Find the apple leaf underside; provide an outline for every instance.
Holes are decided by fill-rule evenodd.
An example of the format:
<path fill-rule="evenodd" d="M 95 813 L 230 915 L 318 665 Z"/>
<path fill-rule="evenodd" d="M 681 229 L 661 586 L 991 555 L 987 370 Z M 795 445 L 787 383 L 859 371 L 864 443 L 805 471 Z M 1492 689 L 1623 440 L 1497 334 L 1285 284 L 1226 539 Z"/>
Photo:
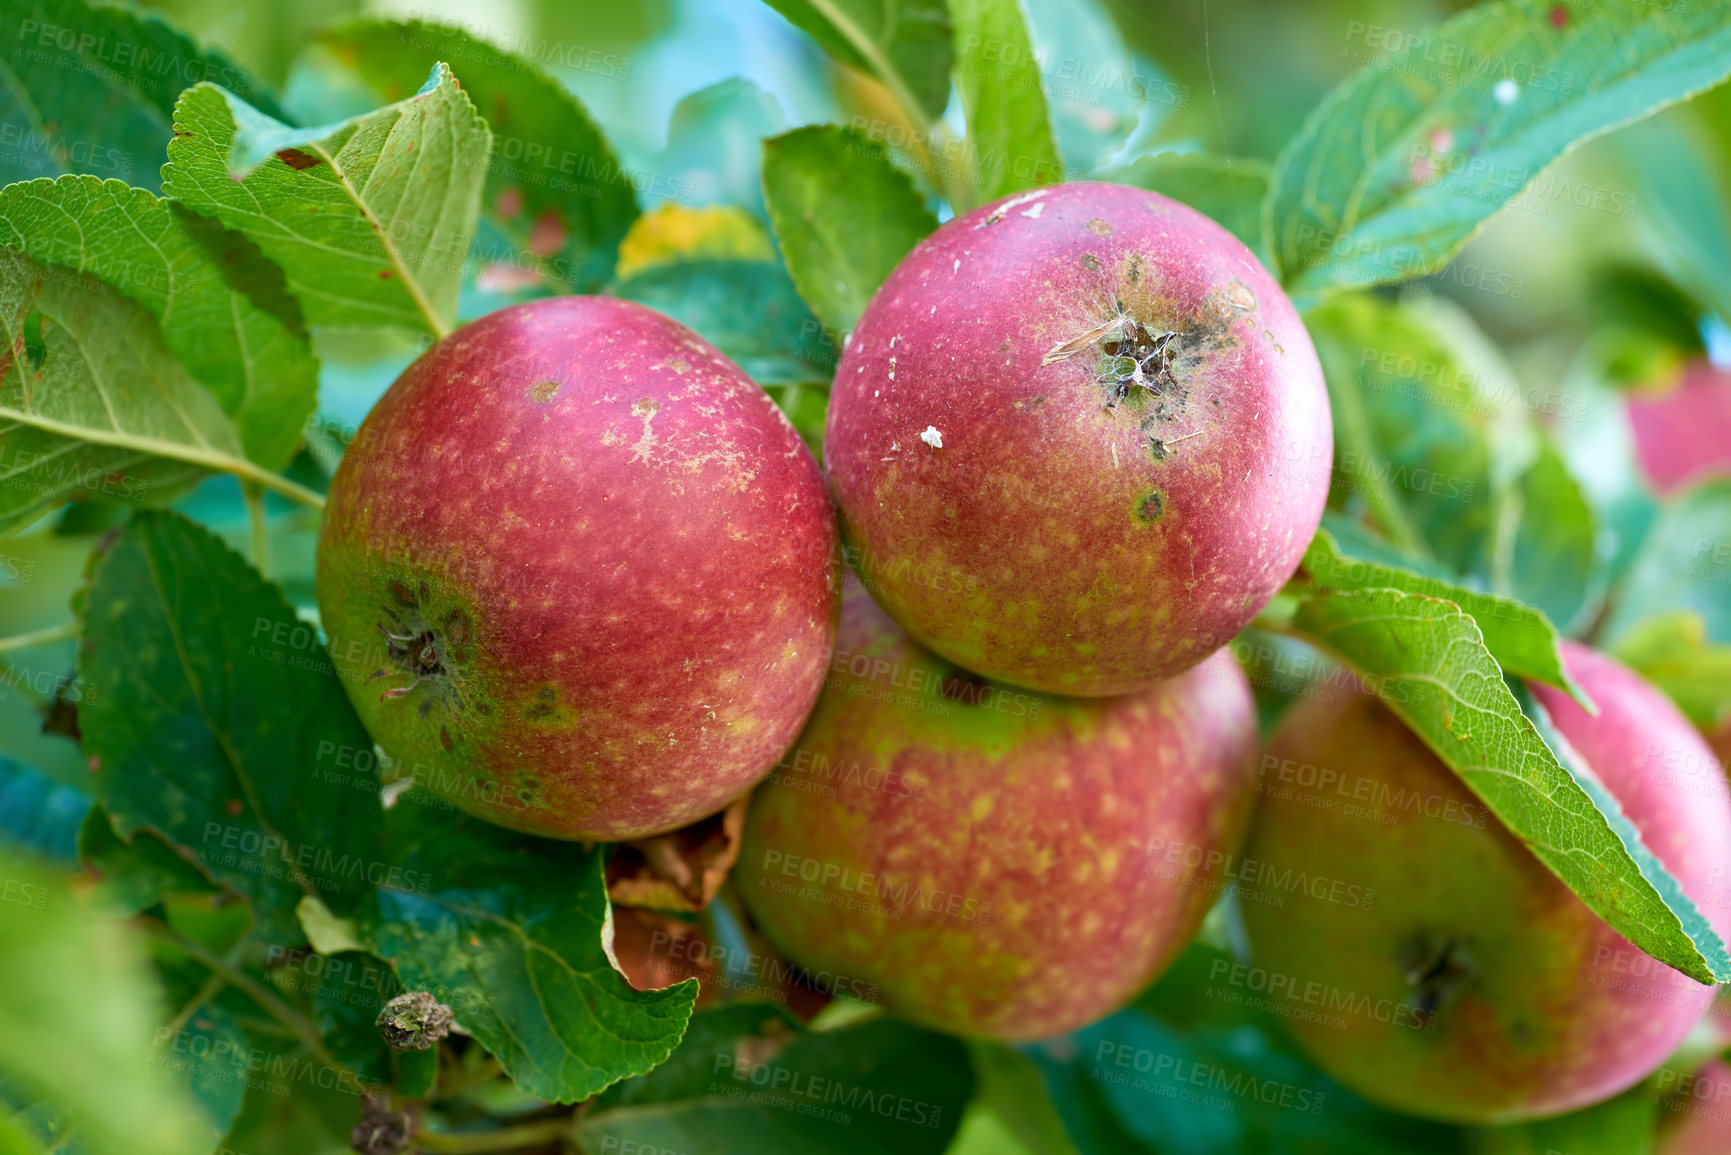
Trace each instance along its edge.
<path fill-rule="evenodd" d="M 287 293 L 280 270 L 239 234 L 142 190 L 87 175 L 14 184 L 0 191 L 0 243 L 18 247 L 37 261 L 70 267 L 94 275 L 143 306 L 156 318 L 164 343 L 194 378 L 209 388 L 234 423 L 248 457 L 268 468 L 280 469 L 291 459 L 316 400 L 318 366 L 296 300 Z"/>
<path fill-rule="evenodd" d="M 206 83 L 187 89 L 178 100 L 164 183 L 165 193 L 251 238 L 282 270 L 310 325 L 354 328 L 387 327 L 445 335 L 453 325 L 463 266 L 474 233 L 492 146 L 491 133 L 450 70 L 441 62 L 418 93 L 394 105 L 333 125 L 301 130 L 275 121 L 222 88 Z"/>
<path fill-rule="evenodd" d="M 1712 86 L 1731 74 L 1731 2 L 1710 0 L 1684 5 L 1605 4 L 1565 6 L 1542 0 L 1510 0 L 1472 8 L 1433 28 L 1404 38 L 1400 51 L 1381 56 L 1342 83 L 1314 110 L 1278 160 L 1263 216 L 1277 273 L 1297 298 L 1420 276 L 1443 266 L 1488 218 L 1531 186 L 1533 196 L 1546 196 L 1542 171 L 1576 144 Z"/>
<path fill-rule="evenodd" d="M 1469 614 L 1481 632 L 1484 647 L 1504 671 L 1566 689 L 1579 700 L 1584 696 L 1569 680 L 1562 665 L 1557 631 L 1540 611 L 1509 598 L 1475 591 L 1451 582 L 1344 551 L 1326 524 L 1315 536 L 1301 564 L 1303 570 L 1325 593 L 1388 589 L 1449 601 Z"/>
<path fill-rule="evenodd" d="M 244 458 L 238 434 L 212 394 L 191 377 L 164 345 L 153 317 L 95 277 L 37 263 L 15 249 L 0 249 L 0 335 L 6 350 L 0 364 L 0 531 L 16 530 L 75 497 L 94 497 L 138 503 L 168 496 L 210 469 L 262 473 Z"/>
<path fill-rule="evenodd" d="M 822 124 L 801 128 L 763 142 L 763 179 L 767 207 L 776 238 L 794 283 L 813 312 L 839 338 L 851 332 L 876 289 L 916 244 L 938 226 L 906 175 L 891 165 L 887 151 L 854 131 Z"/>
<path fill-rule="evenodd" d="M 1731 955 L 1696 907 L 1640 843 L 1621 811 L 1591 790 L 1557 758 L 1510 689 L 1473 616 L 1450 601 L 1391 588 L 1320 593 L 1300 601 L 1290 631 L 1362 674 L 1367 684 L 1567 886 L 1612 927 L 1644 951 L 1701 983 L 1731 982 Z"/>

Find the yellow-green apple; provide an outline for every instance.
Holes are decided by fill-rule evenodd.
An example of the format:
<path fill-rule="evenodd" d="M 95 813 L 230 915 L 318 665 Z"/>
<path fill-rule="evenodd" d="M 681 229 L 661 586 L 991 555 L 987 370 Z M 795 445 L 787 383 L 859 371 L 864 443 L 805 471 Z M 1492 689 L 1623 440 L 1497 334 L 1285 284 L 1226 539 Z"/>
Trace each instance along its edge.
<path fill-rule="evenodd" d="M 1291 991 L 1314 992 L 1313 1014 L 1289 1019 L 1294 1036 L 1325 1071 L 1362 1096 L 1402 1112 L 1465 1123 L 1500 1122 L 1567 1112 L 1623 1091 L 1651 1073 L 1706 1013 L 1714 992 L 1644 954 L 1611 929 L 1536 858 L 1399 719 L 1372 696 L 1348 695 L 1299 703 L 1278 724 L 1263 759 L 1265 789 L 1244 853 L 1270 872 L 1345 879 L 1376 894 L 1374 906 L 1351 908 L 1309 888 L 1288 888 L 1279 903 L 1246 903 L 1243 909 L 1254 964 Z M 1595 717 L 1554 687 L 1533 688 L 1578 761 L 1615 797 L 1648 846 L 1724 936 L 1731 928 L 1731 907 L 1719 905 L 1731 859 L 1731 807 L 1723 790 L 1707 794 L 1680 788 L 1670 765 L 1711 759 L 1702 738 L 1659 690 L 1603 654 L 1565 642 L 1564 668 L 1598 706 Z"/>
<path fill-rule="evenodd" d="M 567 296 L 499 310 L 444 338 L 406 370 L 365 420 L 334 478 L 318 546 L 317 597 L 337 670 L 372 737 L 420 783 L 480 818 L 551 837 L 618 840 L 669 831 L 718 810 L 768 772 L 794 738 L 817 697 L 833 644 L 841 575 L 833 510 L 814 459 L 767 395 L 719 352 L 682 325 L 632 302 Z"/>
<path fill-rule="evenodd" d="M 1292 574 L 1319 522 L 1329 487 L 1332 439 L 1327 393 L 1312 344 L 1292 305 L 1247 247 L 1205 216 L 1152 192 L 1112 184 L 1074 183 L 1016 194 L 952 219 L 920 244 L 880 287 L 848 340 L 834 382 L 823 445 L 850 560 L 886 612 L 922 645 L 981 675 L 1052 693 L 1106 696 L 1141 689 L 1201 662 L 1240 631 Z"/>
<path fill-rule="evenodd" d="M 1255 719 L 1246 678 L 1225 652 L 1146 692 L 1110 699 L 1061 699 L 980 679 L 917 647 L 856 586 L 847 594 L 831 678 L 806 730 L 772 775 L 754 791 L 735 879 L 752 915 L 769 942 L 811 972 L 847 974 L 875 987 L 880 1002 L 907 1019 L 953 1033 L 1011 1039 L 1043 1038 L 1071 1030 L 1115 1010 L 1154 977 L 1188 941 L 1221 888 L 1223 871 L 1242 834 L 1254 789 Z"/>

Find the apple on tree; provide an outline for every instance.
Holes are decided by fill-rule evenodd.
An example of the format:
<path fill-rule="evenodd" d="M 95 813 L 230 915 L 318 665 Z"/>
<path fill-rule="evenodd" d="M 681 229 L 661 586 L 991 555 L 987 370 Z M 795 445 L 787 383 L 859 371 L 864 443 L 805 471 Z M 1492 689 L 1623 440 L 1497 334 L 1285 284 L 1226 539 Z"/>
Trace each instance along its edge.
<path fill-rule="evenodd" d="M 833 675 L 800 741 L 753 795 L 735 881 L 769 942 L 812 973 L 846 973 L 876 987 L 882 1002 L 901 1017 L 948 1032 L 1011 1039 L 1042 1038 L 1078 1028 L 1122 1006 L 1191 939 L 1220 890 L 1221 866 L 1236 847 L 1248 816 L 1254 779 L 1255 715 L 1247 680 L 1226 652 L 1138 694 L 1103 700 L 1058 698 L 980 679 L 917 647 L 856 587 L 846 593 Z"/>
<path fill-rule="evenodd" d="M 1279 286 L 1245 245 L 1204 215 L 1152 192 L 1110 184 L 1074 183 L 1017 194 L 951 220 L 922 242 L 880 287 L 848 341 L 835 377 L 823 444 L 850 557 L 889 616 L 926 647 L 982 675 L 1052 693 L 1103 696 L 1142 689 L 1200 663 L 1242 629 L 1292 575 L 1318 524 L 1330 484 L 1332 434 L 1326 390 L 1310 337 Z"/>
<path fill-rule="evenodd" d="M 1337 904 L 1324 888 L 1296 888 L 1279 903 L 1243 904 L 1253 961 L 1290 990 L 1316 992 L 1328 1014 L 1290 1020 L 1291 1033 L 1322 1068 L 1355 1092 L 1396 1111 L 1461 1123 L 1498 1123 L 1571 1111 L 1619 1093 L 1654 1071 L 1707 1011 L 1715 992 L 1650 958 L 1606 925 L 1493 816 L 1489 817 L 1457 775 L 1376 698 L 1357 694 L 1300 702 L 1279 723 L 1264 756 L 1265 791 L 1244 850 L 1246 858 L 1312 878 L 1344 879 L 1376 893 L 1373 906 Z M 1597 717 L 1552 686 L 1532 688 L 1581 763 L 1619 803 L 1646 845 L 1709 916 L 1721 937 L 1731 930 L 1731 910 L 1708 901 L 1731 859 L 1731 806 L 1724 789 L 1708 797 L 1674 788 L 1667 758 L 1709 759 L 1702 737 L 1660 692 L 1617 662 L 1578 644 L 1563 643 L 1564 668 L 1598 706 Z M 1302 788 L 1328 775 L 1328 790 Z"/>
<path fill-rule="evenodd" d="M 839 596 L 839 558 L 832 507 L 813 457 L 769 397 L 722 354 L 682 325 L 637 304 L 608 298 L 564 297 L 499 310 L 439 342 L 404 372 L 363 423 L 332 484 L 317 554 L 317 596 L 336 667 L 365 726 L 404 772 L 472 814 L 515 829 L 554 837 L 617 840 L 665 832 L 718 810 L 771 769 L 814 705 L 831 651 Z"/>

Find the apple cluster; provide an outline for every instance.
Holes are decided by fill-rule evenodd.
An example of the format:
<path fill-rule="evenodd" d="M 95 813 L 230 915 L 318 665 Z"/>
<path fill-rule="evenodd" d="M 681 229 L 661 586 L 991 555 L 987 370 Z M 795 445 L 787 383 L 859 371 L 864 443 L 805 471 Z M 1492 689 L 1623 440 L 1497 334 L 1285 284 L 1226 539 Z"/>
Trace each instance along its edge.
<path fill-rule="evenodd" d="M 337 671 L 382 750 L 479 818 L 547 837 L 617 842 L 683 828 L 752 791 L 734 882 L 765 941 L 811 974 L 849 975 L 897 1015 L 956 1034 L 1026 1041 L 1072 1031 L 1127 1003 L 1179 953 L 1224 892 L 1237 887 L 1251 956 L 1241 971 L 1340 1002 L 1334 1013 L 1292 1018 L 1294 1036 L 1324 1069 L 1361 1095 L 1422 1116 L 1486 1122 L 1552 1113 L 1612 1095 L 1650 1072 L 1705 1012 L 1712 993 L 1639 954 L 1562 885 L 1397 718 L 1369 696 L 1346 693 L 1293 706 L 1261 752 L 1251 688 L 1227 646 L 1294 575 L 1328 500 L 1333 431 L 1321 366 L 1297 312 L 1251 251 L 1204 215 L 1142 189 L 1082 182 L 1019 193 L 948 221 L 899 263 L 846 339 L 829 405 L 822 469 L 770 398 L 720 352 L 678 322 L 606 296 L 553 298 L 492 313 L 433 346 L 384 395 L 334 479 L 318 552 L 318 597 L 327 634 L 352 640 Z M 1705 905 L 1712 863 L 1731 861 L 1731 807 L 1666 791 L 1641 772 L 1653 750 L 1702 743 L 1667 700 L 1609 658 L 1571 646 L 1565 664 L 1599 711 L 1535 686 L 1563 735 L 1691 896 Z M 1330 805 L 1266 772 L 1297 764 L 1353 784 L 1353 805 Z"/>

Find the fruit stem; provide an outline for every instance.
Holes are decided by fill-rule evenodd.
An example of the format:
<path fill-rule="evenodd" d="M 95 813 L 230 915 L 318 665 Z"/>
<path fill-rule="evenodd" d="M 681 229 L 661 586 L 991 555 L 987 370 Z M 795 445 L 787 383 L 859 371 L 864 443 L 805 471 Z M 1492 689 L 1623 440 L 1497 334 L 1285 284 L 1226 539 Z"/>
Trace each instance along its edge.
<path fill-rule="evenodd" d="M 411 1139 L 415 1147 L 427 1152 L 461 1155 L 518 1149 L 565 1138 L 570 1134 L 572 1118 L 568 1114 L 557 1117 L 489 1131 L 456 1134 L 426 1131 L 416 1133 Z"/>

